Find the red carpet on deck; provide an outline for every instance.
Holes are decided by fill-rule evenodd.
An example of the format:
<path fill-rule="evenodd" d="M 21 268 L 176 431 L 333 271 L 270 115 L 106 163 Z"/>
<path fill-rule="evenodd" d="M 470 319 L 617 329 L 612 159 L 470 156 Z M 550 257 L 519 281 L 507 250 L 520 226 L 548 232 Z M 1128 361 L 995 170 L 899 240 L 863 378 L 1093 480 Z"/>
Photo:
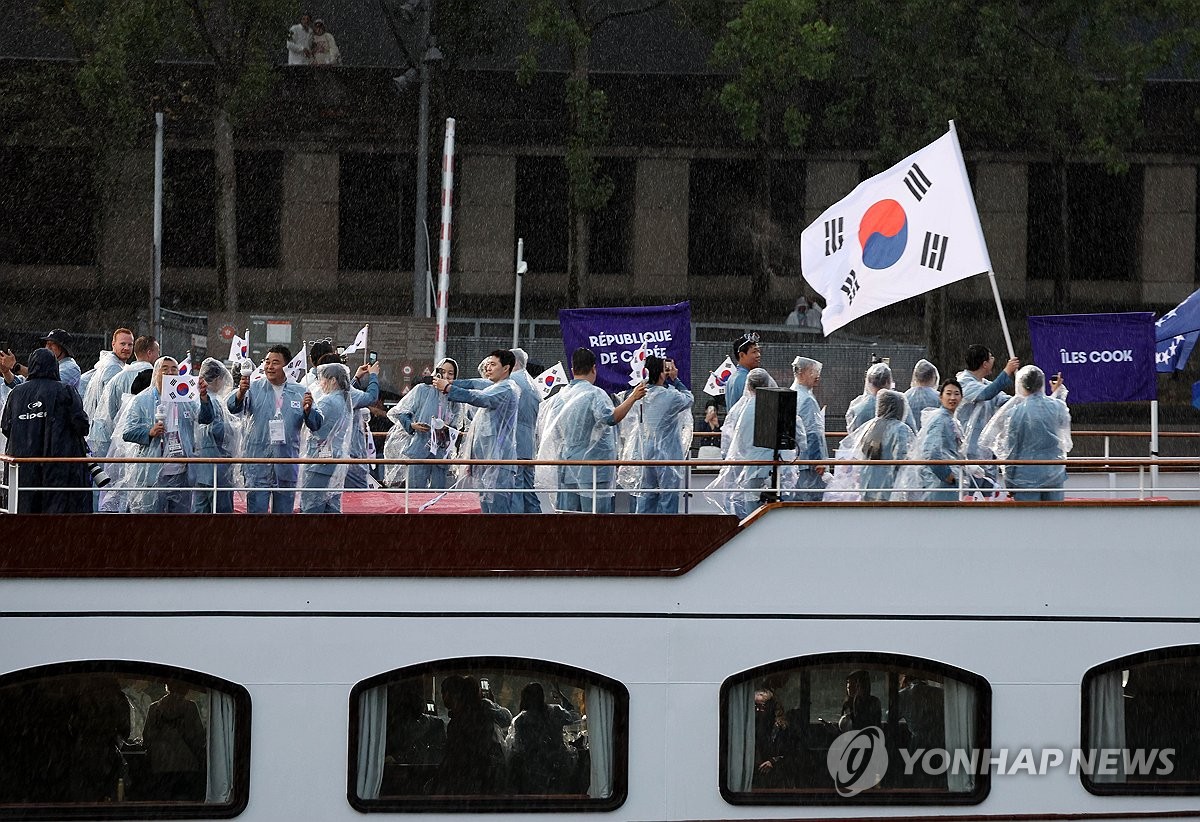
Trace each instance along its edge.
<path fill-rule="evenodd" d="M 342 493 L 342 512 L 346 514 L 384 514 L 405 513 L 406 498 L 403 491 L 366 491 Z M 421 506 L 435 499 L 439 494 L 424 492 L 412 492 L 407 495 L 408 513 L 462 514 L 481 513 L 478 494 L 461 492 L 450 492 L 421 512 Z M 234 508 L 236 512 L 245 512 L 245 497 L 241 492 L 234 495 Z M 299 503 L 299 494 L 297 494 L 297 506 Z"/>

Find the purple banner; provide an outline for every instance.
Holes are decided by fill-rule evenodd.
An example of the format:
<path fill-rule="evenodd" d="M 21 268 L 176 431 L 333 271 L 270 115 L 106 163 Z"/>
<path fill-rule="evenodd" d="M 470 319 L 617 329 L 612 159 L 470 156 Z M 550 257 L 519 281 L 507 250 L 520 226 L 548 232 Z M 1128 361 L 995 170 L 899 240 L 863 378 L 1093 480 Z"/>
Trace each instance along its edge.
<path fill-rule="evenodd" d="M 590 348 L 597 358 L 597 385 L 609 392 L 616 393 L 629 389 L 633 358 L 644 342 L 649 354 L 674 360 L 678 368 L 680 380 L 690 387 L 690 302 L 683 302 L 675 305 L 663 306 L 575 309 L 560 309 L 559 317 L 563 337 L 565 357 L 564 364 L 569 373 L 572 353 L 579 347 Z"/>
<path fill-rule="evenodd" d="M 1061 372 L 1072 404 L 1086 403 L 1144 401 L 1156 399 L 1157 377 L 1155 358 L 1156 350 L 1154 316 L 1152 312 L 1038 316 L 1028 317 L 1034 363 L 1047 374 L 1047 385 L 1055 373 Z"/>

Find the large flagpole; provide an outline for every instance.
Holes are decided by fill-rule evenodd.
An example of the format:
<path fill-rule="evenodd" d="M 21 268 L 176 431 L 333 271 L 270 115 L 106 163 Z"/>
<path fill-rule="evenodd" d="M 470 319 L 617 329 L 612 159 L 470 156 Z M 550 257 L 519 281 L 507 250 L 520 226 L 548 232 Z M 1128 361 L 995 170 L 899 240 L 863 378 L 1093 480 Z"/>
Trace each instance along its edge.
<path fill-rule="evenodd" d="M 447 118 L 446 123 L 446 131 L 444 141 L 440 252 L 436 309 L 435 364 L 441 362 L 446 357 L 446 331 L 448 315 L 448 298 L 450 271 L 454 146 L 455 140 L 455 118 Z"/>
<path fill-rule="evenodd" d="M 997 310 L 1009 356 L 1009 358 L 1015 357 L 1015 352 L 995 276 L 990 259 L 989 253 L 987 273 Z M 952 134 L 961 175 L 965 186 L 970 190 L 970 183 L 958 138 L 954 120 L 949 120 L 949 129 Z M 978 235 L 979 246 L 986 250 L 987 246 L 983 235 L 981 223 L 978 218 L 978 210 L 976 206 L 976 216 L 975 225 Z M 971 195 L 974 200 L 973 191 Z"/>

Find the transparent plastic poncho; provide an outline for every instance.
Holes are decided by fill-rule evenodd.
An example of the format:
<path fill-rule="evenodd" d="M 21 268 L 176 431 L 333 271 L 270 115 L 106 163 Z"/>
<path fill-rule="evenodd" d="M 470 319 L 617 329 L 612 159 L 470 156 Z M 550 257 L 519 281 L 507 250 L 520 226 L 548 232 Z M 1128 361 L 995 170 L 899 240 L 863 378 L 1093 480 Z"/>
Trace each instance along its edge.
<path fill-rule="evenodd" d="M 618 455 L 618 432 L 612 423 L 614 406 L 611 398 L 604 390 L 586 381 L 577 381 L 542 405 L 548 407 L 542 422 L 537 454 L 539 460 L 616 460 Z M 535 471 L 535 485 L 539 490 L 574 489 L 589 491 L 594 487 L 600 490 L 611 490 L 615 485 L 616 473 L 612 465 L 595 467 L 584 465 L 566 466 L 536 466 Z"/>
<path fill-rule="evenodd" d="M 347 367 L 339 363 L 325 364 L 317 368 L 313 408 L 319 412 L 322 422 L 317 431 L 302 425 L 301 457 L 311 460 L 336 460 L 348 458 L 355 420 L 350 393 L 350 376 Z M 345 463 L 304 464 L 300 475 L 301 510 L 324 507 L 342 492 L 348 467 Z"/>
<path fill-rule="evenodd" d="M 384 443 L 384 459 L 454 459 L 460 451 L 460 437 L 465 421 L 462 404 L 450 401 L 446 396 L 431 385 L 421 383 L 412 387 L 388 413 L 388 418 L 394 423 Z M 387 465 L 385 479 L 389 486 L 398 487 L 407 480 L 407 465 Z M 430 430 L 424 432 L 413 428 L 414 422 L 429 426 Z"/>
<path fill-rule="evenodd" d="M 635 402 L 620 425 L 620 460 L 682 460 L 691 446 L 694 430 L 692 411 L 694 395 L 667 385 L 648 387 L 645 397 Z M 618 486 L 632 490 L 635 497 L 643 491 L 654 492 L 658 487 L 677 488 L 682 487 L 685 465 L 656 467 L 621 466 L 618 471 Z"/>
<path fill-rule="evenodd" d="M 179 456 L 194 457 L 195 430 L 200 408 L 199 401 L 177 402 L 163 402 L 155 389 L 150 386 L 124 404 L 115 424 L 113 437 L 108 454 L 108 458 L 163 458 L 171 455 L 172 438 L 180 444 Z M 158 510 L 160 477 L 169 473 L 185 473 L 193 477 L 194 468 L 183 463 L 144 463 L 121 464 L 116 476 L 109 470 L 112 481 L 101 498 L 103 510 L 148 513 Z M 151 428 L 161 416 L 166 431 L 143 444 L 125 440 L 126 433 L 138 428 Z"/>
<path fill-rule="evenodd" d="M 489 460 L 516 460 L 517 422 L 521 387 L 511 379 L 503 379 L 486 389 L 473 392 L 485 405 L 463 404 L 476 408 L 465 437 L 459 441 L 458 457 L 464 459 Z M 512 489 L 515 472 L 515 464 L 500 465 L 458 465 L 454 470 L 458 487 L 482 489 L 481 500 L 491 504 L 496 492 L 488 489 Z"/>
<path fill-rule="evenodd" d="M 1070 412 L 1065 401 L 1066 389 L 1061 386 L 1054 396 L 1044 394 L 1045 380 L 1043 372 L 1037 366 L 1029 365 L 1021 368 L 1015 376 L 1017 395 L 998 410 L 980 435 L 980 445 L 991 450 L 999 460 L 1064 460 L 1073 447 Z M 1065 466 L 1006 466 L 1004 483 L 1011 488 L 1060 488 L 1066 476 Z"/>
<path fill-rule="evenodd" d="M 907 403 L 903 394 L 889 389 L 881 389 L 876 396 L 876 417 L 870 422 L 861 426 L 844 440 L 837 453 L 839 460 L 902 460 L 908 458 L 915 435 L 913 429 L 904 421 L 907 416 Z M 825 498 L 832 501 L 846 501 L 855 500 L 878 501 L 891 500 L 896 483 L 897 465 L 842 465 L 837 467 Z"/>

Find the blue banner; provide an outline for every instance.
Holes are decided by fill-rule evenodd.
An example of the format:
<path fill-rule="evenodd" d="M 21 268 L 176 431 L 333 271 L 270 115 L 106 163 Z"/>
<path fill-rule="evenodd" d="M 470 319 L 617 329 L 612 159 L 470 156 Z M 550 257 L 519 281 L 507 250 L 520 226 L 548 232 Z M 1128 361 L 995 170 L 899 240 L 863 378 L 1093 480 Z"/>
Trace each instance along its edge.
<path fill-rule="evenodd" d="M 648 354 L 673 359 L 678 367 L 680 380 L 690 387 L 690 302 L 683 302 L 675 305 L 642 307 L 563 309 L 559 311 L 565 354 L 564 363 L 569 371 L 573 352 L 580 347 L 592 349 L 597 361 L 597 386 L 615 394 L 629 388 L 635 355 L 644 344 Z"/>
<path fill-rule="evenodd" d="M 1154 316 L 1152 312 L 1130 312 L 1110 314 L 1031 316 L 1028 320 L 1034 361 L 1047 375 L 1047 385 L 1053 374 L 1061 372 L 1072 404 L 1085 403 L 1144 401 L 1157 399 L 1156 349 Z"/>

